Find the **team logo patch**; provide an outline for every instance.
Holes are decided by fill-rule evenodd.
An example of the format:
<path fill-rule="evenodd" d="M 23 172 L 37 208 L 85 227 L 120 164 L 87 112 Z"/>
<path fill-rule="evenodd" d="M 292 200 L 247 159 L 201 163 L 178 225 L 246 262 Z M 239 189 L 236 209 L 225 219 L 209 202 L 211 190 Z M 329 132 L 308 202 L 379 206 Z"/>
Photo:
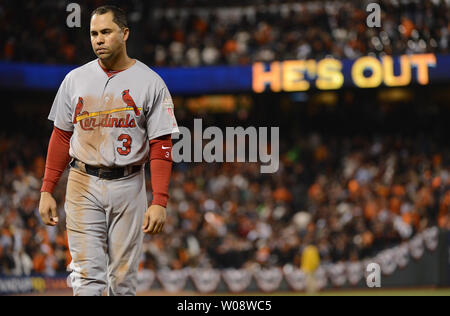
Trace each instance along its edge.
<path fill-rule="evenodd" d="M 129 114 L 124 117 L 114 117 L 115 113 L 133 110 L 137 116 L 142 108 L 137 107 L 133 100 L 129 94 L 129 90 L 125 90 L 122 94 L 123 100 L 127 100 L 127 107 L 121 107 L 103 111 L 93 112 L 83 111 L 84 101 L 82 97 L 78 97 L 78 102 L 75 108 L 73 124 L 80 123 L 80 127 L 84 130 L 92 130 L 98 127 L 123 128 L 135 128 L 137 124 L 134 118 Z"/>
<path fill-rule="evenodd" d="M 102 118 L 95 117 L 87 118 L 83 120 L 80 120 L 80 127 L 84 130 L 92 130 L 99 127 L 114 128 L 135 128 L 136 124 L 135 119 L 130 117 L 130 114 L 127 114 L 126 118 L 118 118 L 108 114 L 106 116 L 102 116 Z"/>
<path fill-rule="evenodd" d="M 174 107 L 172 99 L 170 97 L 166 97 L 162 102 L 162 105 L 169 109 L 173 109 Z"/>
<path fill-rule="evenodd" d="M 77 119 L 78 115 L 80 115 L 83 108 L 84 102 L 82 97 L 79 97 L 78 100 L 78 102 L 76 106 L 75 113 L 74 117 L 73 124 L 75 124 L 77 123 Z"/>
<path fill-rule="evenodd" d="M 129 89 L 122 91 L 122 98 L 123 100 L 128 106 L 133 108 L 136 115 L 137 116 L 141 115 L 140 114 L 140 112 L 133 99 L 130 95 L 129 93 Z"/>
<path fill-rule="evenodd" d="M 172 100 L 171 97 L 165 97 L 162 102 L 162 106 L 166 108 L 169 115 L 173 120 L 175 120 L 174 111 L 174 105 Z M 176 123 L 174 122 L 172 123 L 173 127 L 176 127 Z"/>

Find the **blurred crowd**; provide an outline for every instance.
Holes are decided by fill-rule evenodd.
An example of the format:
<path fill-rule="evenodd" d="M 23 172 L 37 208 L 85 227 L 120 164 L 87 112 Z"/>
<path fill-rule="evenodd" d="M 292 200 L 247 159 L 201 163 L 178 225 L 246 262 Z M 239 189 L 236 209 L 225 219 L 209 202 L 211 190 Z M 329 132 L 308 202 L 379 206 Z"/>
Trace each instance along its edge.
<path fill-rule="evenodd" d="M 171 184 L 167 223 L 163 235 L 145 237 L 141 267 L 152 269 L 194 267 L 217 267 L 282 266 L 288 262 L 299 266 L 303 247 L 313 244 L 318 247 L 322 262 L 354 261 L 375 255 L 381 250 L 396 245 L 432 225 L 450 230 L 450 156 L 448 147 L 437 146 L 431 138 L 373 137 L 364 136 L 328 137 L 318 134 L 302 135 L 282 151 L 279 171 L 275 174 L 261 174 L 257 163 L 175 164 Z M 63 176 L 54 194 L 58 203 L 61 221 L 55 228 L 42 225 L 38 212 L 39 190 L 44 169 L 46 140 L 30 140 L 20 136 L 0 135 L 0 275 L 15 275 L 35 273 L 50 275 L 65 272 L 70 259 L 65 229 L 64 200 L 67 171 Z M 151 199 L 150 179 L 147 173 L 148 198 Z"/>
<path fill-rule="evenodd" d="M 432 225 L 450 230 L 450 149 L 436 143 L 431 137 L 361 136 L 334 136 L 313 133 L 298 136 L 294 142 L 282 144 L 280 168 L 276 174 L 261 174 L 259 165 L 254 163 L 174 164 L 167 221 L 163 235 L 146 237 L 141 267 L 156 269 L 167 267 L 177 269 L 189 266 L 222 268 L 231 267 L 300 265 L 302 249 L 311 243 L 318 247 L 322 262 L 356 261 L 371 256 L 384 249 L 397 244 Z M 334 57 L 351 59 L 370 54 L 449 53 L 450 27 L 449 0 L 382 0 L 381 28 L 366 28 L 366 1 L 321 1 L 233 0 L 209 1 L 205 0 L 123 1 L 115 2 L 127 11 L 131 30 L 128 53 L 151 66 L 245 65 L 257 61 Z M 41 136 L 37 130 L 34 139 L 18 130 L 8 134 L 0 132 L 0 275 L 18 275 L 34 273 L 49 275 L 65 272 L 70 259 L 65 228 L 64 203 L 67 171 L 63 176 L 54 194 L 59 206 L 60 224 L 52 228 L 42 225 L 38 210 L 41 181 L 44 172 L 46 149 L 49 135 Z M 68 28 L 66 24 L 68 1 L 19 1 L 5 0 L 0 2 L 0 60 L 52 64 L 82 64 L 94 58 L 89 41 L 89 13 L 107 1 L 76 0 L 82 7 L 81 28 Z M 147 193 L 151 201 L 150 176 L 147 169 Z"/>
<path fill-rule="evenodd" d="M 379 1 L 381 8 L 381 27 L 367 27 L 366 22 L 369 13 L 366 9 L 369 1 L 344 0 L 324 1 L 313 0 L 299 1 L 279 0 L 213 1 L 152 1 L 116 1 L 128 14 L 131 35 L 129 41 L 129 54 L 152 66 L 194 66 L 223 64 L 244 65 L 257 61 L 269 62 L 275 60 L 321 58 L 328 56 L 353 59 L 363 55 L 396 55 L 408 53 L 427 53 L 448 54 L 450 35 L 450 5 L 448 0 L 393 0 Z M 107 1 L 75 1 L 81 5 L 81 28 L 69 28 L 66 24 L 67 13 L 66 9 L 67 1 L 7 1 L 0 2 L 0 60 L 46 63 L 83 64 L 95 58 L 89 42 L 89 15 L 91 10 Z"/>

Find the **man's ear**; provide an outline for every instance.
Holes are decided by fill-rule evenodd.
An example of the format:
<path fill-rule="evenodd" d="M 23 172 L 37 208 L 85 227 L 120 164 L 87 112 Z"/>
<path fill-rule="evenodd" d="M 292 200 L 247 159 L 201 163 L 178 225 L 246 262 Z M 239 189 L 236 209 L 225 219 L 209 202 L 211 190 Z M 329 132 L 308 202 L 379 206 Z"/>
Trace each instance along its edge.
<path fill-rule="evenodd" d="M 127 41 L 127 40 L 129 36 L 129 28 L 124 28 L 123 31 L 124 35 L 123 40 L 126 41 Z"/>

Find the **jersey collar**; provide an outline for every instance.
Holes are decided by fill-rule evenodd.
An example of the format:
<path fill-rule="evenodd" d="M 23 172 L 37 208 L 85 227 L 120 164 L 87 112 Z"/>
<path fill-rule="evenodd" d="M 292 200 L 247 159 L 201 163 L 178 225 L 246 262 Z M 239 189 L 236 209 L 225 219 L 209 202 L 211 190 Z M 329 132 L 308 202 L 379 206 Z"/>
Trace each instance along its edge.
<path fill-rule="evenodd" d="M 134 66 L 137 62 L 137 60 L 135 60 L 134 64 L 129 67 L 125 69 L 113 71 L 105 68 L 101 65 L 99 59 L 97 59 L 98 64 L 100 67 L 105 73 L 108 77 L 108 78 L 118 73 L 126 70 Z"/>

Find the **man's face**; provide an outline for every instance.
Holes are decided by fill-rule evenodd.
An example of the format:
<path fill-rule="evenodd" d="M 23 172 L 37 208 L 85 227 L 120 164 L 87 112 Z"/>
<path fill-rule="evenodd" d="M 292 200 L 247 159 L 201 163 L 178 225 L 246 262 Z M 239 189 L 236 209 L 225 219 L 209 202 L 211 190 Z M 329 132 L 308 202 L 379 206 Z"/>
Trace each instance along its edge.
<path fill-rule="evenodd" d="M 113 12 L 108 12 L 101 15 L 96 14 L 91 18 L 90 31 L 91 43 L 95 54 L 102 60 L 109 60 L 118 54 L 123 48 L 128 37 L 129 31 L 127 28 L 121 29 L 117 24 L 113 22 Z"/>

